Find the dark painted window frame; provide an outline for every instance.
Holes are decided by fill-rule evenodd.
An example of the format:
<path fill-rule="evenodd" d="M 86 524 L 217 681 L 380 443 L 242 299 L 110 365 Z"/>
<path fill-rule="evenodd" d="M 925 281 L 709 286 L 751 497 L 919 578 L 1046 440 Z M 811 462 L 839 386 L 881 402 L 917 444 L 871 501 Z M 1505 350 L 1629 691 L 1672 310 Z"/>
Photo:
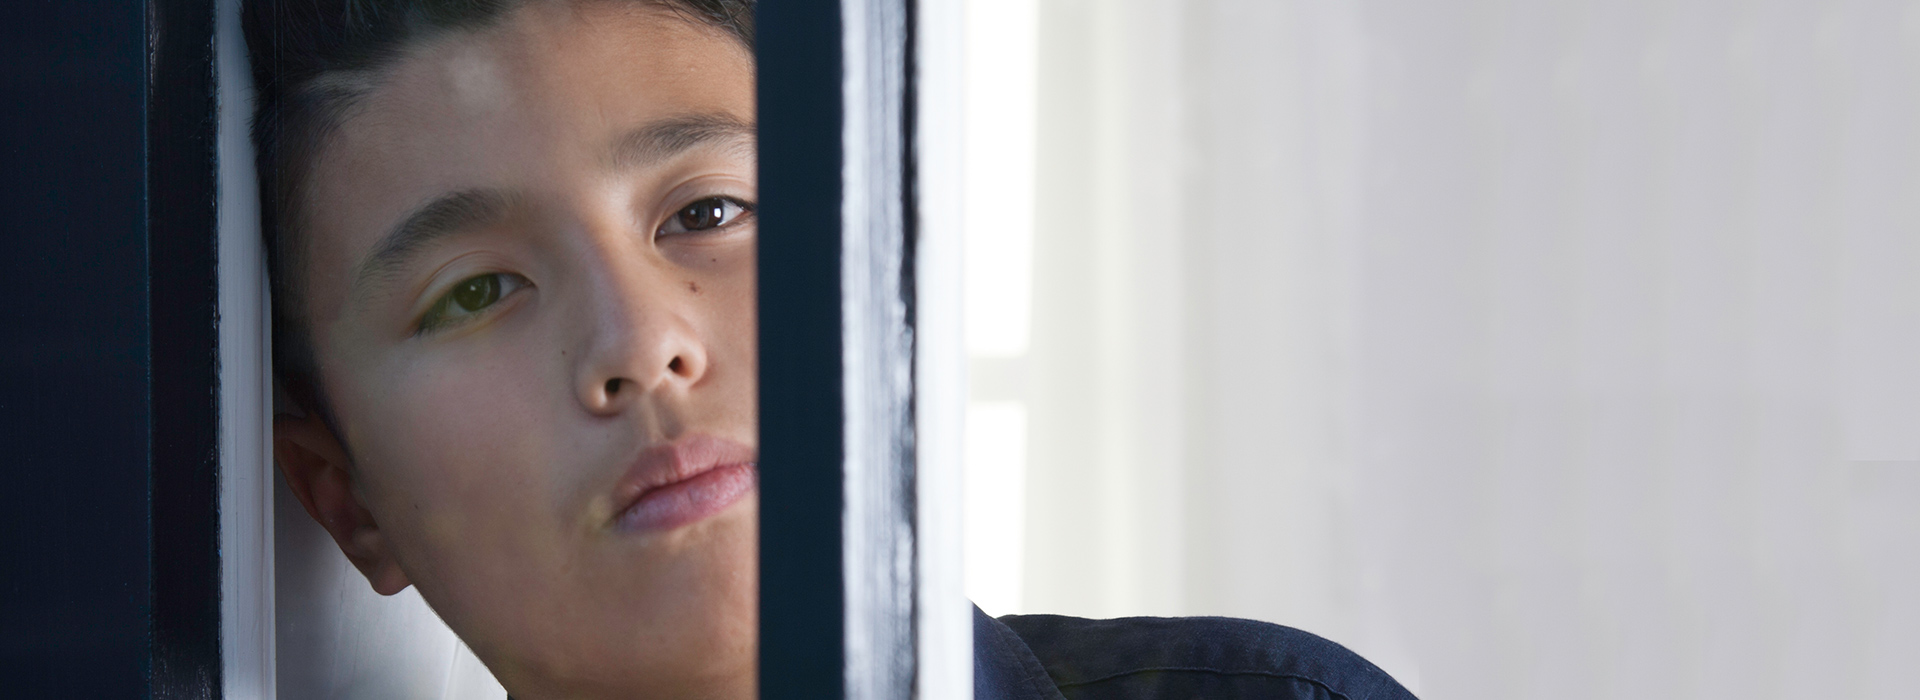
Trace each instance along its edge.
<path fill-rule="evenodd" d="M 759 310 L 761 497 L 760 685 L 762 698 L 908 698 L 915 692 L 915 601 L 914 278 L 916 211 L 913 200 L 913 4 L 908 0 L 762 0 L 756 18 L 760 157 Z"/>
<path fill-rule="evenodd" d="M 151 489 L 152 643 L 151 692 L 155 698 L 217 698 L 222 696 L 221 585 L 219 539 L 219 338 L 217 101 L 214 62 L 214 3 L 210 0 L 150 0 L 147 163 L 152 415 Z"/>
<path fill-rule="evenodd" d="M 10 6 L 6 181 L 9 192 L 0 208 L 8 229 L 4 244 L 10 297 L 31 305 L 6 314 L 7 371 L 0 428 L 14 470 L 5 508 L 26 520 L 9 523 L 5 644 L 0 651 L 9 696 L 213 698 L 221 695 L 218 439 L 217 174 L 212 1 L 154 0 L 143 4 L 74 0 Z"/>

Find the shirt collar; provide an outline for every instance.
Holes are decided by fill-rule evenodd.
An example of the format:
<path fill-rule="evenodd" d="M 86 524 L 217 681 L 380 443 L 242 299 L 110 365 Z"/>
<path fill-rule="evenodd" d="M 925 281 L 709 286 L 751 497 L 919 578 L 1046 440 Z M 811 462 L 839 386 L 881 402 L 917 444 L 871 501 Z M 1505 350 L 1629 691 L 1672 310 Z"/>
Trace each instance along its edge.
<path fill-rule="evenodd" d="M 1011 628 L 989 616 L 974 606 L 974 700 L 1064 700 L 1056 685 L 1027 645 Z"/>

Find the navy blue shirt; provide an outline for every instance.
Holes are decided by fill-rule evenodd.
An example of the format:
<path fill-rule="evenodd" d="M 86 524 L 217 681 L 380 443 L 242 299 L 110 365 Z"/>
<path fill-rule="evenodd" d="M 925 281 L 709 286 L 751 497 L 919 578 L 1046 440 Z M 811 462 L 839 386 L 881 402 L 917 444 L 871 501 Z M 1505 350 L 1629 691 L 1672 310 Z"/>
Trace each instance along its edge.
<path fill-rule="evenodd" d="M 1217 617 L 1088 619 L 1049 615 L 1012 615 L 996 619 L 975 608 L 975 700 L 1236 700 L 1240 699 L 1413 700 L 1413 696 L 1382 670 L 1338 644 L 1300 630 L 1256 621 Z"/>

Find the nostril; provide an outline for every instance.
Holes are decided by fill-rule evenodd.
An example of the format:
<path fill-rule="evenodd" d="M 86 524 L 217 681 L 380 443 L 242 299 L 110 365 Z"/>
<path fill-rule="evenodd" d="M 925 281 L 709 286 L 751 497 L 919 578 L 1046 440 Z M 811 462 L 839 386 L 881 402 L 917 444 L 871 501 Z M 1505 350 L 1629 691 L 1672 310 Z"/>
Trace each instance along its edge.
<path fill-rule="evenodd" d="M 684 374 L 684 364 L 681 358 L 676 356 L 670 361 L 669 366 L 670 371 L 676 374 Z"/>
<path fill-rule="evenodd" d="M 607 380 L 605 387 L 605 393 L 610 397 L 618 393 L 621 385 L 621 380 L 617 378 Z"/>

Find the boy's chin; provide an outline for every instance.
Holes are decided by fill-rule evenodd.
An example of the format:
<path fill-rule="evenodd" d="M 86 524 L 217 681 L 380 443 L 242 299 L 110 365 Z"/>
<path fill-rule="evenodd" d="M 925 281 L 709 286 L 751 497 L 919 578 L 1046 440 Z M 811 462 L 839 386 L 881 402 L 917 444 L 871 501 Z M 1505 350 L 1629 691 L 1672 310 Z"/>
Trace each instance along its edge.
<path fill-rule="evenodd" d="M 623 621 L 632 626 L 626 631 L 579 629 L 575 635 L 545 633 L 541 648 L 528 648 L 522 644 L 498 645 L 486 652 L 476 651 L 516 700 L 544 698 L 751 697 L 756 655 L 757 601 L 751 588 L 741 590 L 724 581 L 708 593 L 722 594 L 677 600 L 676 610 L 647 609 L 640 619 L 610 613 L 596 619 L 600 625 L 616 625 Z"/>
<path fill-rule="evenodd" d="M 757 628 L 757 499 L 750 495 L 711 516 L 656 537 L 638 550 L 617 551 L 598 576 L 573 569 L 578 585 L 547 588 L 546 602 L 500 600 L 472 611 L 489 620 L 473 620 L 495 631 L 493 643 L 470 644 L 515 698 L 752 697 Z M 533 616 L 506 612 L 513 609 L 547 611 Z"/>

